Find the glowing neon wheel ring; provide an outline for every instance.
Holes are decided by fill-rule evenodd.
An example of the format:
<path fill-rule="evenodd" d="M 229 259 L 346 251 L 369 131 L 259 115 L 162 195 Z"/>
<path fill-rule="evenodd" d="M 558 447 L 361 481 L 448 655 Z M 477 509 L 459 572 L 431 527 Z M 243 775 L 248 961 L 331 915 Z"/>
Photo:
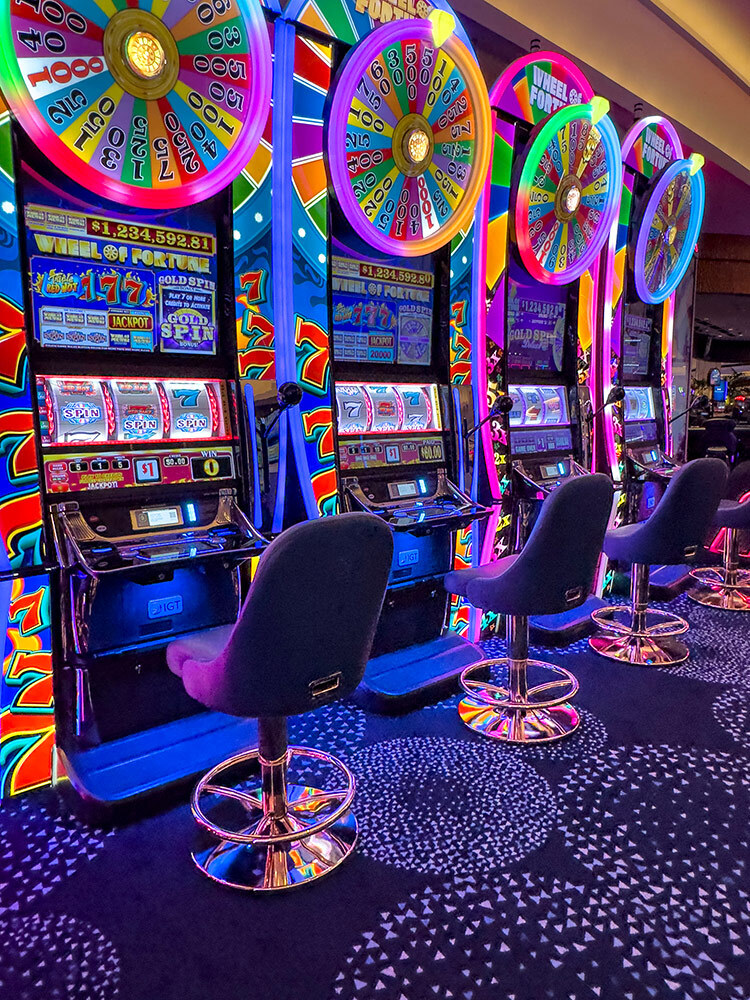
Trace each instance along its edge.
<path fill-rule="evenodd" d="M 6 98 L 19 123 L 56 166 L 90 190 L 112 200 L 146 208 L 171 208 L 200 201 L 227 186 L 250 160 L 266 122 L 271 92 L 271 57 L 268 33 L 258 0 L 161 0 L 128 0 L 128 6 L 108 0 L 41 0 L 39 5 L 10 0 L 0 16 L 0 77 Z"/>
<path fill-rule="evenodd" d="M 327 142 L 328 165 L 333 188 L 343 212 L 359 236 L 384 253 L 408 256 L 427 254 L 446 244 L 469 222 L 485 180 L 490 154 L 491 116 L 486 88 L 478 67 L 465 45 L 452 33 L 440 47 L 434 43 L 432 24 L 427 20 L 403 20 L 381 26 L 360 42 L 347 56 L 337 81 L 329 119 Z"/>
<path fill-rule="evenodd" d="M 622 180 L 621 149 L 614 125 L 594 99 L 592 103 L 565 107 L 548 117 L 533 130 L 515 185 L 515 238 L 523 264 L 532 277 L 547 284 L 566 284 L 578 278 L 593 265 L 605 242 L 617 212 Z"/>
<path fill-rule="evenodd" d="M 684 276 L 691 260 L 702 221 L 705 198 L 705 184 L 702 171 L 696 170 L 689 159 L 680 159 L 668 164 L 657 178 L 647 199 L 636 230 L 637 234 L 633 259 L 633 271 L 637 293 L 642 301 L 654 304 L 663 302 L 673 293 Z"/>

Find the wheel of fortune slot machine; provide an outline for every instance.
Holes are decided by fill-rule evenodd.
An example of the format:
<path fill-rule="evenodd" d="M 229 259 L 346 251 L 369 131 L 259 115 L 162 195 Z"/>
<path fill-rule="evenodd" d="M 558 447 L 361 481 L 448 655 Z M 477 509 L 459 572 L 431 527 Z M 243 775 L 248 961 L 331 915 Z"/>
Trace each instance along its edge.
<path fill-rule="evenodd" d="M 692 305 L 693 287 L 687 276 L 693 260 L 703 215 L 705 188 L 700 154 L 685 157 L 678 134 L 669 119 L 655 116 L 636 121 L 622 142 L 623 177 L 619 216 L 614 224 L 604 253 L 605 285 L 601 317 L 600 357 L 597 367 L 603 396 L 620 387 L 623 399 L 600 414 L 596 431 L 601 444 L 598 454 L 600 470 L 609 472 L 619 487 L 615 519 L 618 524 L 646 518 L 686 454 L 674 433 L 680 421 L 687 422 L 692 336 L 691 312 L 677 308 L 683 289 Z M 673 589 L 687 573 L 686 567 L 662 567 L 652 575 L 652 585 Z"/>
<path fill-rule="evenodd" d="M 386 518 L 394 529 L 396 552 L 384 609 L 360 695 L 373 709 L 400 711 L 454 683 L 460 668 L 479 654 L 471 641 L 477 620 L 466 605 L 448 603 L 441 576 L 453 565 L 471 565 L 477 554 L 477 525 L 485 513 L 476 502 L 478 456 L 469 430 L 475 422 L 476 375 L 474 357 L 478 310 L 476 207 L 489 155 L 489 108 L 486 89 L 463 28 L 446 4 L 341 0 L 323 5 L 298 0 L 285 8 L 285 40 L 277 35 L 276 72 L 290 84 L 273 107 L 276 115 L 287 101 L 289 133 L 278 141 L 289 149 L 289 190 L 279 192 L 281 210 L 290 212 L 285 326 L 289 340 L 276 356 L 285 378 L 297 380 L 303 391 L 302 404 L 287 416 L 297 485 L 305 516 L 314 517 L 349 509 L 369 509 Z"/>
<path fill-rule="evenodd" d="M 7 620 L 0 707 L 2 794 L 13 794 L 65 774 L 81 800 L 112 807 L 202 771 L 218 749 L 244 745 L 248 734 L 199 710 L 165 666 L 165 647 L 176 635 L 234 621 L 240 597 L 240 568 L 262 550 L 253 444 L 241 390 L 272 372 L 272 328 L 266 290 L 270 261 L 270 128 L 272 11 L 251 0 L 141 2 L 12 0 L 0 14 L 0 141 L 2 200 L 0 433 L 4 455 L 0 525 L 0 587 Z"/>
<path fill-rule="evenodd" d="M 608 112 L 608 102 L 596 95 L 575 63 L 555 52 L 536 52 L 512 62 L 490 90 L 494 133 L 492 161 L 484 194 L 484 273 L 487 307 L 481 351 L 485 392 L 480 398 L 483 449 L 486 459 L 488 502 L 494 506 L 483 541 L 483 563 L 519 550 L 538 515 L 545 497 L 570 478 L 593 470 L 592 416 L 603 401 L 597 395 L 593 369 L 596 344 L 596 305 L 602 277 L 598 259 L 616 214 L 621 182 L 620 142 Z M 531 623 L 550 641 L 566 641 L 587 625 L 594 598 L 568 615 Z M 509 396 L 509 410 L 500 405 Z"/>

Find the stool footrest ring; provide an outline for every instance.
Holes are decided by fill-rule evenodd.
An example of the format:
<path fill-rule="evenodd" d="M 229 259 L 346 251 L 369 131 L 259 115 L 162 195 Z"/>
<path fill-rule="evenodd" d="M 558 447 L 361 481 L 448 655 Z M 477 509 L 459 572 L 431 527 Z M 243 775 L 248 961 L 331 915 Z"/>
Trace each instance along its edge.
<path fill-rule="evenodd" d="M 579 725 L 580 715 L 568 700 L 578 691 L 578 681 L 569 671 L 554 664 L 535 660 L 520 661 L 523 694 L 509 690 L 508 686 L 498 685 L 475 679 L 473 673 L 507 665 L 510 673 L 511 662 L 517 669 L 519 662 L 502 658 L 480 662 L 466 668 L 461 675 L 460 682 L 467 695 L 459 704 L 459 715 L 465 725 L 484 736 L 514 744 L 544 743 L 560 739 L 572 733 Z M 550 671 L 556 676 L 552 679 L 526 687 L 528 669 Z"/>
<path fill-rule="evenodd" d="M 196 785 L 191 800 L 192 813 L 203 832 L 201 845 L 193 854 L 194 863 L 205 875 L 222 884 L 247 890 L 272 890 L 292 887 L 322 877 L 344 860 L 352 851 L 357 835 L 357 824 L 350 810 L 355 790 L 354 777 L 346 766 L 335 757 L 321 751 L 293 746 L 279 764 L 279 782 L 274 789 L 275 801 L 271 804 L 261 785 L 259 753 L 257 749 L 238 754 L 214 767 Z M 321 789 L 308 784 L 290 784 L 285 781 L 285 772 L 299 757 L 307 762 L 332 768 L 345 778 L 330 789 Z M 244 781 L 239 788 L 222 783 L 222 775 L 239 770 L 248 764 L 253 766 L 252 785 Z M 210 796 L 210 816 L 202 801 Z"/>
<path fill-rule="evenodd" d="M 532 686 L 527 690 L 525 699 L 521 698 L 514 699 L 508 688 L 472 678 L 471 674 L 482 670 L 486 671 L 495 666 L 510 663 L 506 657 L 497 659 L 480 661 L 464 669 L 460 676 L 460 682 L 463 689 L 470 698 L 479 701 L 492 708 L 539 709 L 561 704 L 574 696 L 578 690 L 578 681 L 570 671 L 556 665 L 542 661 L 532 660 L 526 661 L 527 667 L 546 669 L 560 675 L 557 679 Z M 550 698 L 537 696 L 564 686 L 563 691 Z"/>
<path fill-rule="evenodd" d="M 646 622 L 650 617 L 654 617 L 658 620 L 652 624 L 647 624 L 643 630 L 637 631 L 632 627 L 632 606 L 616 605 L 597 609 L 591 613 L 592 620 L 605 632 L 612 636 L 651 638 L 658 638 L 679 635 L 688 631 L 689 625 L 685 619 L 668 611 L 649 607 L 646 612 Z M 622 622 L 613 617 L 617 614 L 625 614 L 631 617 L 629 622 Z"/>

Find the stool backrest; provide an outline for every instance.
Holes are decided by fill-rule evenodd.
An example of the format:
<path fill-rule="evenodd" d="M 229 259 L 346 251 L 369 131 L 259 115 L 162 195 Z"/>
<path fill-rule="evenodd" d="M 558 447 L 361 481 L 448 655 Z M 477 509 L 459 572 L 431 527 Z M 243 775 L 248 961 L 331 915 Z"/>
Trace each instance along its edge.
<path fill-rule="evenodd" d="M 231 714 L 252 717 L 296 715 L 350 694 L 360 682 L 367 664 L 386 589 L 393 551 L 393 537 L 390 527 L 374 514 L 349 513 L 294 525 L 274 540 L 265 552 L 224 653 L 222 668 L 215 677 L 222 690 L 213 703 L 221 702 Z"/>
<path fill-rule="evenodd" d="M 468 595 L 472 603 L 479 607 L 517 615 L 540 615 L 561 613 L 584 603 L 591 589 L 613 502 L 613 487 L 609 478 L 601 473 L 574 478 L 557 488 L 543 503 L 541 512 L 523 549 L 516 560 L 501 577 L 502 599 L 498 604 L 495 589 L 498 583 L 490 578 L 476 581 L 469 586 Z"/>
<path fill-rule="evenodd" d="M 725 494 L 728 499 L 738 500 L 744 495 L 750 492 L 750 461 L 743 461 L 736 466 L 730 473 Z"/>
<path fill-rule="evenodd" d="M 737 438 L 734 432 L 736 424 L 733 419 L 726 417 L 709 418 L 704 424 L 705 432 L 702 444 L 705 450 L 713 446 L 724 446 L 731 455 L 737 450 Z"/>
<path fill-rule="evenodd" d="M 639 548 L 648 552 L 651 564 L 677 565 L 685 561 L 692 561 L 703 544 L 714 516 L 725 493 L 729 473 L 725 462 L 715 458 L 700 458 L 685 464 L 674 473 L 662 497 L 649 518 L 641 527 Z"/>

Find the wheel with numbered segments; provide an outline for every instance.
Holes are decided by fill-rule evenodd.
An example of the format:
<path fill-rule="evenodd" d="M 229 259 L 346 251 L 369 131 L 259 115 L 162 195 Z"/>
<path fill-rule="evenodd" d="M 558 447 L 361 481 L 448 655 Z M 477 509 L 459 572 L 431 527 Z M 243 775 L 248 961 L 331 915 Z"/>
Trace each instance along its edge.
<path fill-rule="evenodd" d="M 671 295 L 684 276 L 691 260 L 702 222 L 705 197 L 705 183 L 698 159 L 680 159 L 668 164 L 658 176 L 646 200 L 640 220 L 635 229 L 636 237 L 632 260 L 636 290 L 642 301 L 653 304 L 661 303 Z"/>
<path fill-rule="evenodd" d="M 591 267 L 603 247 L 616 216 L 622 180 L 620 146 L 615 128 L 606 112 L 609 104 L 600 97 L 588 104 L 567 106 L 552 114 L 534 129 L 516 175 L 514 221 L 516 242 L 522 262 L 532 278 L 550 284 L 567 284 L 578 278 Z"/>
<path fill-rule="evenodd" d="M 465 45 L 452 32 L 442 45 L 436 45 L 430 20 L 404 21 L 383 25 L 360 42 L 345 60 L 337 81 L 329 120 L 327 148 L 329 171 L 338 202 L 357 234 L 382 252 L 402 256 L 418 256 L 432 252 L 449 241 L 469 223 L 483 185 L 489 161 L 491 122 L 488 96 L 478 66 Z"/>

